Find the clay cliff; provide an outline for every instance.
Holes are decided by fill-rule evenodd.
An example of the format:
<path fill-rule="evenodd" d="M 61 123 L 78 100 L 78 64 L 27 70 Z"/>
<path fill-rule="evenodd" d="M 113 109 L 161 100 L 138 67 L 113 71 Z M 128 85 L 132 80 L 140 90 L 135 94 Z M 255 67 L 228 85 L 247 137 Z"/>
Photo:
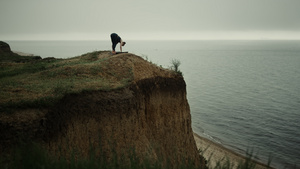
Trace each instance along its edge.
<path fill-rule="evenodd" d="M 7 113 L 5 108 L 1 108 L 0 119 L 0 152 L 8 152 L 10 147 L 17 143 L 19 139 L 29 139 L 39 143 L 53 154 L 69 157 L 71 152 L 74 148 L 80 154 L 84 156 L 88 154 L 91 147 L 100 151 L 104 154 L 106 159 L 112 159 L 115 152 L 120 157 L 123 155 L 127 156 L 132 149 L 138 157 L 154 161 L 159 160 L 164 163 L 168 162 L 174 165 L 191 162 L 199 166 L 205 163 L 197 150 L 191 126 L 191 118 L 189 106 L 186 96 L 186 85 L 182 76 L 173 71 L 159 67 L 133 54 L 125 54 L 111 55 L 110 52 L 100 52 L 90 58 L 94 65 L 98 60 L 105 59 L 107 65 L 101 67 L 101 72 L 97 72 L 97 77 L 111 79 L 109 86 L 111 89 L 101 90 L 83 90 L 79 92 L 71 92 L 67 93 L 56 102 L 47 107 L 37 107 L 31 106 L 17 109 Z M 124 80 L 123 76 L 128 76 L 126 85 L 120 86 L 118 82 Z M 82 69 L 79 73 L 83 76 L 87 76 L 86 72 Z M 64 70 L 67 72 L 70 68 L 65 66 Z M 45 70 L 38 73 L 44 76 Z M 78 74 L 75 76 L 82 76 Z"/>

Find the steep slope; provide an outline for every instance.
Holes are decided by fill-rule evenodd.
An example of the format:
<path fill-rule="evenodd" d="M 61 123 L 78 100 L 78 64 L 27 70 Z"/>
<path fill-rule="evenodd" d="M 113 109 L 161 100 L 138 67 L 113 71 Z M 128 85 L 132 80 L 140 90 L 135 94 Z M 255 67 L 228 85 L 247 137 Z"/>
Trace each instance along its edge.
<path fill-rule="evenodd" d="M 139 158 L 155 161 L 159 160 L 163 163 L 170 163 L 174 166 L 190 162 L 199 166 L 204 161 L 198 153 L 192 132 L 190 111 L 186 95 L 186 85 L 183 77 L 172 71 L 161 68 L 146 61 L 140 57 L 132 54 L 124 54 L 112 55 L 108 52 L 103 52 L 90 55 L 84 55 L 76 59 L 86 58 L 94 65 L 99 63 L 99 68 L 92 78 L 102 78 L 108 80 L 105 90 L 96 84 L 87 90 L 76 90 L 67 92 L 56 102 L 47 107 L 27 107 L 15 110 L 11 113 L 1 112 L 0 117 L 0 149 L 4 151 L 11 145 L 21 138 L 29 138 L 40 143 L 52 153 L 58 155 L 69 157 L 75 149 L 81 156 L 87 156 L 91 147 L 99 154 L 109 160 L 115 155 L 119 157 L 126 156 L 121 159 L 125 162 L 129 160 L 129 153 L 132 149 Z M 90 68 L 87 64 L 85 67 L 79 66 L 63 66 L 67 77 L 68 72 L 80 67 L 77 76 L 84 76 L 89 77 L 90 73 L 86 70 Z M 56 69 L 38 71 L 39 75 L 48 74 Z M 100 64 L 99 60 L 105 60 L 105 64 Z M 73 88 L 79 88 L 76 83 Z"/>

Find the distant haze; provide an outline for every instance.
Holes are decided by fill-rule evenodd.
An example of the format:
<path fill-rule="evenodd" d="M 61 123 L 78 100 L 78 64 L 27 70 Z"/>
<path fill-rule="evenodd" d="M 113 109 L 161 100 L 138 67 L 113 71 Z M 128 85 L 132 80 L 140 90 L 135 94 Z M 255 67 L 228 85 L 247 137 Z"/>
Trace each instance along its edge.
<path fill-rule="evenodd" d="M 300 0 L 115 0 L 111 1 L 97 0 L 46 0 L 0 0 L 0 40 L 109 40 L 110 33 L 115 32 L 119 34 L 123 39 L 140 40 L 186 40 L 190 39 L 194 40 L 201 39 L 300 39 Z"/>

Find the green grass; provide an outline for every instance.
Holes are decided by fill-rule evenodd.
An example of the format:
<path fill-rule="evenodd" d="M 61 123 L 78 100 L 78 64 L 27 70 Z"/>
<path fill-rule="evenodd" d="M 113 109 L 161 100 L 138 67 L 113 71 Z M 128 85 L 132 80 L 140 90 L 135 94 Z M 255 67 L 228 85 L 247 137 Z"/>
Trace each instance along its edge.
<path fill-rule="evenodd" d="M 58 100 L 65 95 L 71 93 L 79 93 L 83 91 L 102 90 L 111 90 L 127 86 L 133 78 L 133 71 L 128 67 L 122 67 L 122 70 L 114 70 L 109 58 L 97 58 L 101 51 L 96 51 L 72 58 L 68 59 L 36 60 L 36 61 L 20 63 L 12 62 L 1 62 L 0 73 L 0 112 L 2 112 L 12 108 L 41 107 L 47 107 L 52 106 L 56 99 Z"/>
<path fill-rule="evenodd" d="M 34 73 L 40 71 L 45 70 L 49 63 L 42 61 L 38 61 L 35 63 L 9 63 L 11 64 L 6 63 L 2 63 L 1 65 L 0 74 L 0 78 L 8 77 L 25 74 Z"/>
<path fill-rule="evenodd" d="M 41 57 L 37 56 L 21 56 L 17 54 L 13 53 L 1 53 L 0 51 L 0 62 L 12 62 L 10 61 L 17 62 L 25 62 L 37 60 L 41 59 Z"/>

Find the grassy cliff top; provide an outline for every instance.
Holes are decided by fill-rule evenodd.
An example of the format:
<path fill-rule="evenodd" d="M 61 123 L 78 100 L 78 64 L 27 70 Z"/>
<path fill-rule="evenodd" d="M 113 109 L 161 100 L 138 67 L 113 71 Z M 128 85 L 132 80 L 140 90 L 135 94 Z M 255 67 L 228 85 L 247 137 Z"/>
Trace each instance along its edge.
<path fill-rule="evenodd" d="M 125 87 L 139 80 L 156 76 L 169 77 L 175 77 L 174 71 L 167 70 L 152 64 L 138 56 L 131 54 L 123 54 L 113 55 L 108 51 L 96 51 L 79 56 L 67 59 L 43 59 L 20 63 L 15 62 L 15 56 L 13 62 L 0 62 L 1 67 L 0 70 L 0 89 L 0 112 L 4 112 L 8 109 L 23 108 L 29 108 L 46 107 L 50 106 L 65 95 L 69 93 L 79 93 L 84 91 L 111 90 Z"/>

